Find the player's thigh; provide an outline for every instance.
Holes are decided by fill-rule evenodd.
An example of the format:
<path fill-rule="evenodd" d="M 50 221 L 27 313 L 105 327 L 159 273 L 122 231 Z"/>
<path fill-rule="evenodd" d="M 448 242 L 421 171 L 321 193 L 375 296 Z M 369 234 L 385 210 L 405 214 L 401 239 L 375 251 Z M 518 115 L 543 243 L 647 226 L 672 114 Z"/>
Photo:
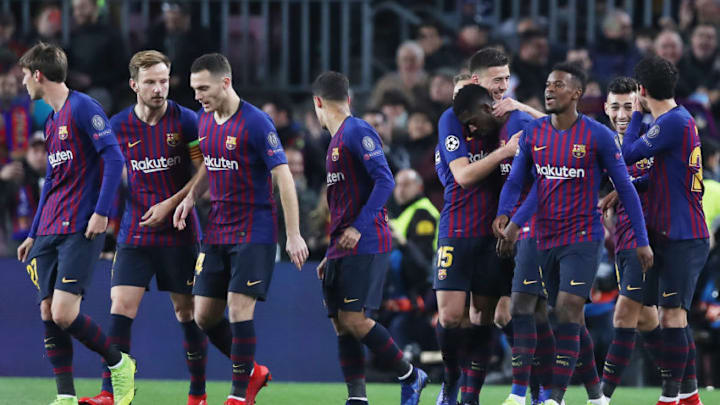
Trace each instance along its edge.
<path fill-rule="evenodd" d="M 157 270 L 153 258 L 156 248 L 123 244 L 118 244 L 112 265 L 111 287 L 128 286 L 145 289 L 149 286 L 150 281 Z"/>
<path fill-rule="evenodd" d="M 30 280 L 37 289 L 38 293 L 37 299 L 38 303 L 43 302 L 52 296 L 57 276 L 58 257 L 57 248 L 57 243 L 63 238 L 55 235 L 50 235 L 46 236 L 38 236 L 29 254 L 26 266 L 26 270 Z M 50 310 L 50 300 L 47 304 L 48 315 Z M 52 319 L 50 314 L 47 320 Z"/>
<path fill-rule="evenodd" d="M 262 301 L 266 299 L 271 282 L 275 264 L 276 248 L 276 244 L 266 244 L 244 243 L 235 245 L 230 252 L 231 277 L 229 282 L 228 291 L 234 293 L 242 294 L 256 299 Z"/>
<path fill-rule="evenodd" d="M 464 291 L 437 290 L 436 295 L 438 310 L 440 324 L 444 327 L 456 327 L 461 325 L 466 312 L 466 305 L 468 298 L 468 293 Z"/>
<path fill-rule="evenodd" d="M 323 281 L 323 294 L 329 317 L 336 317 L 339 311 L 348 312 L 361 312 L 378 309 L 381 303 L 384 279 L 389 265 L 389 253 L 381 254 L 367 254 L 347 256 L 334 259 L 329 259 Z"/>
<path fill-rule="evenodd" d="M 111 314 L 116 314 L 125 316 L 133 319 L 135 318 L 146 289 L 142 287 L 123 285 L 112 286 L 110 294 L 112 303 L 111 306 Z"/>
<path fill-rule="evenodd" d="M 646 274 L 643 270 L 635 249 L 628 249 L 616 252 L 616 277 L 618 277 L 619 294 L 637 303 L 641 304 L 645 302 L 645 293 L 647 292 L 646 283 Z"/>
<path fill-rule="evenodd" d="M 642 303 L 634 300 L 624 295 L 620 295 L 616 303 L 613 318 L 613 325 L 617 328 L 636 328 L 638 323 L 638 318 L 643 307 Z"/>
<path fill-rule="evenodd" d="M 228 287 L 231 275 L 230 262 L 230 252 L 233 245 L 209 244 L 204 244 L 196 260 L 194 284 L 192 291 L 193 296 L 198 296 L 214 298 L 226 302 Z"/>
<path fill-rule="evenodd" d="M 495 312 L 496 307 L 501 297 L 475 294 L 471 294 L 471 302 L 469 315 L 471 323 L 477 325 L 488 325 L 493 324 L 494 320 Z"/>
<path fill-rule="evenodd" d="M 199 327 L 205 330 L 210 329 L 223 319 L 227 303 L 225 298 L 216 298 L 204 296 L 194 296 L 194 318 Z"/>
<path fill-rule="evenodd" d="M 197 244 L 163 247 L 157 248 L 153 259 L 156 275 L 156 279 L 158 290 L 188 295 L 192 294 L 192 289 L 194 282 L 194 271 L 199 249 Z"/>
<path fill-rule="evenodd" d="M 240 322 L 253 319 L 255 306 L 257 300 L 255 297 L 246 295 L 241 293 L 228 292 L 228 310 L 230 322 Z"/>
<path fill-rule="evenodd" d="M 82 295 L 91 282 L 92 274 L 99 259 L 100 253 L 104 244 L 105 234 L 99 235 L 92 239 L 87 239 L 82 232 L 70 234 L 58 245 L 58 272 L 55 284 L 55 289 L 65 291 L 73 294 Z"/>
<path fill-rule="evenodd" d="M 470 291 L 472 286 L 472 274 L 475 267 L 474 263 L 477 258 L 476 247 L 477 245 L 476 238 L 441 238 L 438 242 L 437 259 L 435 265 L 435 273 L 433 286 L 436 291 Z"/>
<path fill-rule="evenodd" d="M 582 242 L 563 246 L 558 253 L 559 277 L 559 290 L 579 297 L 584 300 L 588 299 L 597 272 L 600 242 Z"/>
<path fill-rule="evenodd" d="M 560 285 L 560 268 L 557 254 L 561 247 L 554 247 L 548 249 L 538 250 L 538 262 L 539 270 L 542 275 L 542 279 L 544 283 L 548 306 L 555 307 Z"/>
<path fill-rule="evenodd" d="M 707 259 L 709 248 L 708 239 L 691 239 L 693 240 L 669 241 L 665 244 L 662 267 L 658 269 L 659 297 L 659 306 L 666 308 L 674 308 L 681 307 L 686 311 L 690 309 L 698 278 Z"/>
<path fill-rule="evenodd" d="M 473 248 L 473 259 L 470 263 L 473 272 L 471 282 L 471 289 L 473 296 L 480 296 L 484 297 L 495 298 L 494 300 L 490 299 L 488 306 L 492 306 L 494 311 L 495 302 L 502 296 L 509 296 L 513 277 L 513 268 L 512 261 L 505 259 L 501 259 L 496 255 L 495 246 L 496 242 L 494 237 L 477 238 Z"/>
<path fill-rule="evenodd" d="M 515 264 L 512 283 L 512 292 L 543 297 L 547 298 L 542 275 L 538 263 L 538 257 L 536 240 L 533 238 L 518 240 L 515 258 Z"/>
<path fill-rule="evenodd" d="M 78 317 L 82 296 L 77 294 L 60 290 L 54 290 L 51 307 L 52 317 L 53 321 L 61 328 L 64 329 L 68 328 L 73 321 Z"/>

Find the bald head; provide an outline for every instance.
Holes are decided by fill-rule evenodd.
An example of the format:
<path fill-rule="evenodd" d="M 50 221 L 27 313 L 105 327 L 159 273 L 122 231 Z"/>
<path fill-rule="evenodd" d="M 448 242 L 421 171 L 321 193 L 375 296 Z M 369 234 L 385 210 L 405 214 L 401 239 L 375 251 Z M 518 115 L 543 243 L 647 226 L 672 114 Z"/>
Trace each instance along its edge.
<path fill-rule="evenodd" d="M 394 197 L 396 202 L 400 205 L 404 205 L 412 201 L 422 194 L 423 190 L 423 182 L 418 172 L 412 169 L 403 169 L 398 172 L 395 177 L 396 185 L 394 191 Z"/>

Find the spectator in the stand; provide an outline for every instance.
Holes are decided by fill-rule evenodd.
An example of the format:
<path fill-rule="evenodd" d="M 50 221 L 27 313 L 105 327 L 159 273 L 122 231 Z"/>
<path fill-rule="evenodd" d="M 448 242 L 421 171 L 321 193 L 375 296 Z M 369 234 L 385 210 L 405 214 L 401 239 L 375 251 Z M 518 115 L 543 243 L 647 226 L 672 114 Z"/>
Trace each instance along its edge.
<path fill-rule="evenodd" d="M 395 176 L 396 184 L 393 195 L 395 204 L 398 208 L 398 215 L 390 221 L 393 234 L 393 249 L 391 253 L 390 268 L 387 276 L 381 321 L 388 326 L 399 346 L 403 347 L 411 343 L 418 343 L 422 348 L 432 345 L 433 332 L 428 319 L 423 313 L 425 307 L 423 297 L 429 288 L 434 254 L 437 242 L 436 238 L 439 213 L 427 197 L 423 196 L 423 183 L 418 173 L 411 169 L 399 171 Z"/>
<path fill-rule="evenodd" d="M 170 82 L 172 97 L 181 104 L 194 109 L 197 104 L 194 100 L 194 95 L 189 85 L 188 79 L 192 62 L 198 57 L 205 53 L 215 51 L 215 41 L 211 40 L 210 32 L 205 28 L 199 25 L 193 25 L 188 2 L 172 1 L 162 3 L 162 19 L 157 23 L 151 26 L 148 30 L 146 48 L 160 51 L 167 55 L 172 62 L 172 68 Z"/>
<path fill-rule="evenodd" d="M 485 25 L 470 24 L 462 27 L 458 32 L 457 45 L 458 50 L 463 60 L 468 59 L 477 51 L 488 45 L 490 36 L 489 27 Z"/>
<path fill-rule="evenodd" d="M 262 110 L 270 116 L 274 123 L 279 138 L 284 148 L 293 148 L 302 152 L 304 160 L 304 176 L 312 189 L 318 190 L 325 181 L 325 176 L 324 155 L 321 151 L 320 146 L 316 144 L 299 122 L 294 119 L 292 105 L 290 101 L 282 97 L 277 97 L 265 102 L 262 106 Z"/>
<path fill-rule="evenodd" d="M 676 92 L 683 90 L 686 94 L 681 94 L 709 108 L 717 104 L 720 99 L 720 65 L 717 61 L 718 49 L 716 28 L 712 25 L 702 24 L 694 27 L 690 40 L 690 50 L 678 64 L 679 78 Z"/>
<path fill-rule="evenodd" d="M 616 8 L 614 11 L 607 13 L 602 23 L 602 38 L 597 43 L 592 53 L 593 66 L 592 75 L 593 79 L 604 85 L 616 76 L 632 76 L 634 67 L 641 58 L 640 52 L 635 45 L 633 34 L 631 17 L 624 11 Z"/>
<path fill-rule="evenodd" d="M 376 84 L 372 92 L 370 104 L 373 108 L 377 108 L 386 93 L 391 90 L 399 90 L 406 98 L 412 106 L 423 103 L 427 100 L 428 88 L 428 76 L 424 68 L 424 60 L 425 56 L 422 48 L 416 41 L 406 41 L 399 46 L 396 53 L 396 57 L 397 71 L 391 72 L 384 75 Z"/>
<path fill-rule="evenodd" d="M 19 81 L 14 68 L 16 61 L 15 56 L 6 50 L 0 50 L 0 166 L 12 160 L 19 161 L 25 154 L 32 129 L 32 103 L 26 92 L 19 93 Z"/>
<path fill-rule="evenodd" d="M 47 155 L 43 133 L 38 131 L 32 137 L 26 154 L 21 158 L 3 166 L 0 170 L 0 207 L 0 227 L 10 221 L 13 230 L 7 233 L 11 235 L 12 245 L 17 245 L 26 238 L 32 223 L 39 200 L 41 187 L 46 173 Z M 0 234 L 6 233 L 3 229 Z"/>
<path fill-rule="evenodd" d="M 430 107 L 432 110 L 434 116 L 439 117 L 448 107 L 452 105 L 453 93 L 454 85 L 453 81 L 454 71 L 449 69 L 441 69 L 433 74 L 430 81 L 429 97 L 430 97 Z"/>
<path fill-rule="evenodd" d="M 310 214 L 317 204 L 318 194 L 316 191 L 309 187 L 305 172 L 305 162 L 304 155 L 302 151 L 293 147 L 286 147 L 285 152 L 287 159 L 289 168 L 293 178 L 297 194 L 300 219 L 300 231 L 301 235 L 309 235 L 311 224 L 307 219 L 310 218 Z M 284 229 L 279 229 L 278 236 L 278 242 L 280 246 L 280 251 L 284 261 L 290 259 L 285 251 L 286 237 Z M 283 228 L 283 213 L 281 209 L 278 212 L 279 217 L 278 222 L 279 226 Z"/>
<path fill-rule="evenodd" d="M 383 112 L 378 110 L 369 110 L 363 114 L 362 119 L 371 125 L 376 131 L 382 140 L 383 144 L 383 150 L 392 173 L 396 173 L 400 170 L 410 168 L 410 159 L 407 151 L 403 145 L 394 141 L 392 127 L 390 123 Z"/>
<path fill-rule="evenodd" d="M 543 31 L 535 29 L 529 29 L 521 34 L 519 50 L 511 65 L 514 76 L 518 79 L 518 85 L 515 91 L 518 101 L 525 102 L 536 100 L 544 100 L 544 95 L 545 83 L 550 70 L 549 61 L 549 44 L 547 36 Z"/>
<path fill-rule="evenodd" d="M 709 179 L 720 183 L 720 144 L 715 139 L 707 138 L 702 140 L 703 174 L 703 179 L 707 180 Z"/>
<path fill-rule="evenodd" d="M 119 30 L 106 21 L 99 21 L 99 10 L 97 0 L 72 0 L 73 19 L 75 26 L 71 33 L 70 42 L 67 51 L 69 69 L 68 74 L 68 85 L 74 89 L 87 93 L 98 101 L 107 112 L 114 111 L 114 100 L 113 93 L 126 94 L 127 56 L 124 44 L 119 34 Z"/>
<path fill-rule="evenodd" d="M 421 110 L 415 110 L 410 112 L 408 120 L 408 136 L 406 145 L 410 158 L 410 164 L 413 169 L 420 170 L 425 166 L 430 166 L 434 172 L 434 151 L 437 141 L 433 135 L 435 134 L 434 122 L 434 118 L 429 111 Z"/>
<path fill-rule="evenodd" d="M 12 51 L 18 59 L 27 49 L 26 45 L 17 40 L 15 36 L 16 32 L 16 24 L 14 15 L 10 12 L 0 13 L 0 47 L 6 48 Z"/>
<path fill-rule="evenodd" d="M 400 137 L 405 137 L 407 129 L 408 113 L 410 109 L 410 104 L 408 100 L 400 90 L 395 89 L 391 89 L 384 93 L 376 108 L 383 112 L 391 126 L 393 133 L 393 138 L 397 140 Z"/>
<path fill-rule="evenodd" d="M 59 45 L 62 39 L 62 17 L 60 8 L 55 4 L 44 4 L 41 8 L 34 20 L 34 25 L 33 29 L 26 38 L 25 41 L 28 44 L 34 44 L 38 42 L 44 42 Z"/>
<path fill-rule="evenodd" d="M 654 30 L 648 28 L 637 30 L 635 37 L 635 45 L 642 57 L 650 55 L 654 52 L 654 45 L 653 41 L 655 36 Z"/>
<path fill-rule="evenodd" d="M 666 30 L 659 33 L 654 40 L 654 50 L 657 55 L 671 62 L 676 65 L 679 63 L 683 55 L 683 42 L 681 37 L 678 32 L 674 31 Z M 678 90 L 676 89 L 676 95 Z"/>
<path fill-rule="evenodd" d="M 461 63 L 457 50 L 447 43 L 443 37 L 440 27 L 437 23 L 431 22 L 427 22 L 420 25 L 418 29 L 416 41 L 422 47 L 425 57 L 425 70 L 432 72 L 442 67 L 454 67 Z"/>

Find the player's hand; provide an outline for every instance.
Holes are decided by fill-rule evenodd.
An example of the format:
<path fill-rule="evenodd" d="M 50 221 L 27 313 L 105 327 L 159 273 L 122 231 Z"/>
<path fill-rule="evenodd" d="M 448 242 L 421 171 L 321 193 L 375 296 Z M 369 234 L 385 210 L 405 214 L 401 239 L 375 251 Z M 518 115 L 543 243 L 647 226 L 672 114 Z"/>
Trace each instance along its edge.
<path fill-rule="evenodd" d="M 509 221 L 502 233 L 502 238 L 506 241 L 510 242 L 514 244 L 518 240 L 521 229 L 521 227 L 513 222 Z"/>
<path fill-rule="evenodd" d="M 300 270 L 307 259 L 309 255 L 309 251 L 307 247 L 306 243 L 300 234 L 294 234 L 287 237 L 286 247 L 286 251 L 290 258 L 293 264 Z"/>
<path fill-rule="evenodd" d="M 634 97 L 632 99 L 632 111 L 635 112 L 644 112 L 644 109 L 640 100 L 639 92 L 635 92 L 637 93 L 634 93 Z"/>
<path fill-rule="evenodd" d="M 602 212 L 602 220 L 604 227 L 614 234 L 617 218 L 615 215 L 615 210 L 613 206 Z"/>
<path fill-rule="evenodd" d="M 21 162 L 17 161 L 6 164 L 0 170 L 0 180 L 7 182 L 12 181 L 18 183 L 22 183 L 24 176 L 24 172 L 23 167 Z"/>
<path fill-rule="evenodd" d="M 502 239 L 503 232 L 509 221 L 508 216 L 504 215 L 500 215 L 494 219 L 492 226 L 493 233 L 496 238 Z"/>
<path fill-rule="evenodd" d="M 87 239 L 92 240 L 98 235 L 103 234 L 107 230 L 108 222 L 108 217 L 95 213 L 94 212 L 89 221 L 88 225 L 86 229 L 85 236 Z"/>
<path fill-rule="evenodd" d="M 508 141 L 504 146 L 505 153 L 507 158 L 513 158 L 517 154 L 519 139 L 522 134 L 522 130 L 514 134 Z"/>
<path fill-rule="evenodd" d="M 343 249 L 348 250 L 354 249 L 358 242 L 361 236 L 360 232 L 355 228 L 351 226 L 345 229 L 338 242 L 338 246 Z"/>
<path fill-rule="evenodd" d="M 316 268 L 316 271 L 318 279 L 322 280 L 324 279 L 325 271 L 327 263 L 327 257 L 324 257 L 321 262 L 320 262 Z"/>
<path fill-rule="evenodd" d="M 496 244 L 496 253 L 500 258 L 509 257 L 513 257 L 514 249 L 514 243 L 505 240 L 501 238 L 498 238 Z"/>
<path fill-rule="evenodd" d="M 509 97 L 506 97 L 501 100 L 493 105 L 493 115 L 497 117 L 503 116 L 504 114 L 520 109 L 521 106 L 519 102 Z"/>
<path fill-rule="evenodd" d="M 173 211 L 173 205 L 169 198 L 163 201 L 152 206 L 145 212 L 141 218 L 140 226 L 156 227 L 164 223 L 169 214 Z"/>
<path fill-rule="evenodd" d="M 27 237 L 21 244 L 17 249 L 17 257 L 19 261 L 24 262 L 26 261 L 30 251 L 34 243 L 34 238 Z"/>
<path fill-rule="evenodd" d="M 181 202 L 176 208 L 173 217 L 173 225 L 176 229 L 181 230 L 185 229 L 186 225 L 186 220 L 187 216 L 191 213 L 194 206 L 194 198 L 191 197 L 191 193 L 189 193 Z"/>
<path fill-rule="evenodd" d="M 611 208 L 615 207 L 618 201 L 618 194 L 616 190 L 614 190 L 604 197 L 598 202 L 598 206 L 602 212 L 604 212 Z"/>
<path fill-rule="evenodd" d="M 654 255 L 652 249 L 648 246 L 644 246 L 638 247 L 636 249 L 637 254 L 644 273 L 651 268 L 653 264 L 654 260 Z"/>

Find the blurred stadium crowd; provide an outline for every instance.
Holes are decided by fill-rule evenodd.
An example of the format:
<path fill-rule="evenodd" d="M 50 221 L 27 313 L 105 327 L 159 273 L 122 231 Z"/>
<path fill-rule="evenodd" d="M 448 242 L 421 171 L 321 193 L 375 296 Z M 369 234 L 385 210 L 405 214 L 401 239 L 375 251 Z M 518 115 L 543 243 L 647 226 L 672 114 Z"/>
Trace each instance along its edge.
<path fill-rule="evenodd" d="M 452 102 L 455 75 L 462 73 L 465 59 L 485 46 L 498 46 L 512 56 L 510 96 L 542 111 L 545 80 L 553 64 L 564 60 L 581 62 L 592 78 L 580 107 L 581 111 L 602 121 L 606 84 L 618 75 L 632 76 L 632 68 L 642 56 L 653 52 L 675 63 L 681 73 L 676 98 L 694 115 L 702 138 L 705 213 L 713 235 L 717 232 L 720 215 L 720 105 L 720 59 L 718 31 L 720 24 L 720 0 L 685 0 L 677 1 L 670 17 L 657 17 L 650 29 L 633 29 L 638 25 L 622 8 L 601 9 L 596 44 L 571 47 L 550 41 L 547 19 L 505 18 L 498 24 L 490 24 L 484 16 L 491 1 L 457 1 L 463 23 L 452 31 L 429 17 L 414 27 L 414 39 L 400 43 L 384 43 L 376 48 L 377 58 L 394 58 L 394 70 L 376 71 L 374 87 L 370 93 L 353 95 L 354 113 L 373 125 L 383 140 L 383 146 L 397 184 L 393 199 L 387 203 L 393 218 L 394 249 L 385 289 L 386 301 L 378 316 L 410 357 L 436 348 L 433 329 L 436 313 L 431 286 L 436 224 L 443 201 L 443 189 L 434 170 L 437 118 Z M 142 36 L 127 43 L 120 36 L 111 6 L 95 0 L 72 0 L 70 41 L 63 44 L 61 4 L 33 2 L 33 27 L 21 36 L 12 9 L 0 15 L 0 256 L 12 256 L 17 245 L 26 237 L 36 209 L 44 175 L 46 155 L 42 130 L 51 108 L 42 101 L 31 101 L 23 88 L 20 73 L 15 64 L 21 54 L 39 40 L 61 44 L 68 51 L 69 63 L 68 85 L 96 97 L 110 115 L 135 101 L 127 83 L 127 63 L 132 52 L 142 49 L 159 49 L 172 59 L 171 98 L 192 109 L 199 109 L 189 86 L 189 68 L 194 59 L 204 53 L 218 50 L 218 32 L 197 25 L 189 2 L 153 3 L 153 22 Z M 308 94 L 272 93 L 254 94 L 243 96 L 271 115 L 285 150 L 297 189 L 301 216 L 301 231 L 311 251 L 311 260 L 321 260 L 328 243 L 329 212 L 325 195 L 324 159 L 330 136 L 317 123 Z M 720 371 L 711 367 L 720 363 L 720 255 L 713 238 L 711 255 L 699 282 L 691 318 L 699 351 L 699 381 L 702 386 L 720 386 Z M 617 294 L 610 236 L 593 293 L 593 303 L 587 305 L 586 314 L 596 347 L 597 365 L 602 365 L 612 334 L 613 304 Z M 497 353 L 497 380 L 508 378 L 510 368 L 506 353 Z M 114 217 L 116 230 L 122 211 L 123 191 L 118 197 Z M 397 2 L 411 8 L 423 2 Z M 110 259 L 114 248 L 111 242 L 106 248 Z M 385 25 L 378 33 L 396 29 Z"/>

